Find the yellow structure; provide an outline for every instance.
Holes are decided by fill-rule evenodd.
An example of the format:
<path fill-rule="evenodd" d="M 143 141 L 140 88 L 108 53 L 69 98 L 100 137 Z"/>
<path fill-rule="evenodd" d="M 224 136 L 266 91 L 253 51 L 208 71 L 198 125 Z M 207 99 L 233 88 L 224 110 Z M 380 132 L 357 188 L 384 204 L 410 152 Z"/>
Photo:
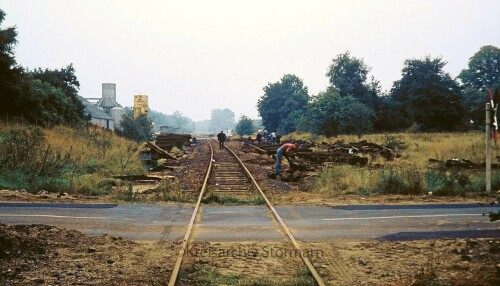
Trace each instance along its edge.
<path fill-rule="evenodd" d="M 147 115 L 148 113 L 148 96 L 146 95 L 135 95 L 134 98 L 134 118 L 136 118 L 141 115 Z"/>

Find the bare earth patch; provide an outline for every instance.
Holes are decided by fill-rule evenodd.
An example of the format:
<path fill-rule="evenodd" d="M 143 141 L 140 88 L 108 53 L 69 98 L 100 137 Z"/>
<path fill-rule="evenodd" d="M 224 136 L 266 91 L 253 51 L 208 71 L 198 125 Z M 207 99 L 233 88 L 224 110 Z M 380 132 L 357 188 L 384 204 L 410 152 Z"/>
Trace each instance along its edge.
<path fill-rule="evenodd" d="M 66 230 L 51 226 L 41 225 L 7 226 L 0 223 L 0 240 L 2 247 L 0 254 L 0 285 L 166 285 L 176 258 L 177 243 L 171 242 L 151 243 L 139 243 L 112 236 L 90 236 L 74 230 Z M 492 239 L 450 239 L 395 242 L 374 240 L 354 242 L 346 241 L 335 241 L 303 244 L 302 248 L 328 285 L 500 285 L 500 238 Z M 297 253 L 285 242 L 195 242 L 190 244 L 180 274 L 179 285 L 314 285 Z"/>
<path fill-rule="evenodd" d="M 151 243 L 140 243 L 108 235 L 90 236 L 75 230 L 69 230 L 47 225 L 27 225 L 7 226 L 0 223 L 0 243 L 2 247 L 0 251 L 0 285 L 163 285 L 172 268 L 176 253 L 176 243 L 171 242 Z"/>

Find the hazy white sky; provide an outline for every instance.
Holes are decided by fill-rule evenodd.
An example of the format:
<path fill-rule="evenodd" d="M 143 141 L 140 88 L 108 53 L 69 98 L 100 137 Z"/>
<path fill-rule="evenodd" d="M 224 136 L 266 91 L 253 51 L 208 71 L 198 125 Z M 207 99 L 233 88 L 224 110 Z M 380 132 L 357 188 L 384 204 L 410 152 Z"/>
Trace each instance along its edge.
<path fill-rule="evenodd" d="M 241 114 L 257 118 L 256 102 L 263 94 L 262 88 L 270 82 L 276 82 L 287 72 L 302 78 L 311 95 L 327 89 L 328 81 L 325 75 L 332 59 L 349 49 L 352 56 L 363 58 L 366 64 L 372 68 L 372 75 L 380 81 L 384 90 L 388 90 L 400 76 L 404 60 L 429 55 L 436 57 L 440 56 L 449 63 L 444 69 L 454 76 L 467 67 L 468 59 L 484 45 L 500 46 L 500 1 L 496 0 L 390 0 L 301 1 L 287 0 L 255 0 L 249 1 L 227 0 L 191 1 L 143 0 L 139 1 L 81 0 L 0 0 L 0 9 L 8 13 L 2 27 L 16 26 L 19 35 L 16 50 L 16 61 L 24 67 L 61 68 L 73 62 L 81 86 L 80 95 L 87 97 L 101 97 L 101 83 L 117 83 L 117 100 L 123 105 L 132 106 L 134 94 L 141 93 L 149 95 L 150 108 L 169 114 L 177 110 L 194 120 L 210 119 L 210 110 L 217 108 L 230 108 L 238 118 Z"/>

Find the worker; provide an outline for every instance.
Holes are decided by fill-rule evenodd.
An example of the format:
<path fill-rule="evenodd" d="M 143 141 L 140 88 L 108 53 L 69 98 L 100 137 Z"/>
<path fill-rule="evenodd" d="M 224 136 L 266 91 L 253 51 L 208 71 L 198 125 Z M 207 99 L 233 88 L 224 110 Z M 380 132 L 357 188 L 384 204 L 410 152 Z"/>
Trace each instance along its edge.
<path fill-rule="evenodd" d="M 276 142 L 276 132 L 272 131 L 274 132 L 271 132 L 269 136 L 271 143 L 271 144 L 275 144 Z"/>
<path fill-rule="evenodd" d="M 224 147 L 224 143 L 226 139 L 226 133 L 225 135 L 223 131 L 221 131 L 217 136 L 219 143 L 219 149 L 223 149 Z"/>
<path fill-rule="evenodd" d="M 259 130 L 257 134 L 256 138 L 258 145 L 261 145 L 263 135 L 262 137 L 262 130 Z"/>
<path fill-rule="evenodd" d="M 292 152 L 298 149 L 298 145 L 293 143 L 286 143 L 277 149 L 276 155 L 275 174 L 278 175 L 282 173 L 281 164 L 281 160 L 283 155 L 287 159 L 291 169 L 294 170 L 296 166 L 295 165 L 294 161 L 290 156 Z"/>

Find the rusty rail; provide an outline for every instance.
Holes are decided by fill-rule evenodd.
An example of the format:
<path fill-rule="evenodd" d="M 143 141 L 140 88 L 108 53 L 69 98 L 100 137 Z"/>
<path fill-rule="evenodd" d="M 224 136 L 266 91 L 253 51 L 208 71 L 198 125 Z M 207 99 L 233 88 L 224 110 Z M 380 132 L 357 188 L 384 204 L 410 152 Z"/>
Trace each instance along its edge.
<path fill-rule="evenodd" d="M 194 210 L 185 235 L 180 249 L 178 255 L 176 262 L 169 280 L 168 286 L 174 286 L 176 282 L 182 263 L 183 258 L 186 252 L 187 246 L 192 230 L 195 221 L 198 213 L 199 207 L 205 191 L 212 168 L 213 162 L 213 158 L 214 154 L 212 145 L 207 140 L 211 151 L 211 155 L 207 170 L 203 184 Z"/>
<path fill-rule="evenodd" d="M 302 260 L 319 286 L 324 286 L 325 284 L 321 277 L 316 270 L 311 262 L 304 254 L 300 246 L 287 226 L 274 207 L 268 199 L 250 172 L 232 149 L 226 146 L 225 149 L 229 151 L 236 160 L 241 168 L 249 179 L 254 188 L 258 191 L 265 201 L 267 206 L 272 212 L 274 217 L 290 242 L 300 254 Z M 214 156 L 213 148 L 208 139 L 207 141 L 211 150 L 211 157 L 203 185 L 201 189 L 199 197 L 192 216 L 185 236 L 182 243 L 181 248 L 168 285 L 173 286 L 175 285 L 186 250 L 189 239 L 198 211 L 202 198 L 207 187 L 210 176 L 213 168 Z"/>
<path fill-rule="evenodd" d="M 323 280 L 310 261 L 303 253 L 302 249 L 285 223 L 271 203 L 247 168 L 239 158 L 230 148 L 226 147 L 228 151 L 230 151 L 237 160 L 242 168 L 243 168 L 252 182 L 254 186 L 259 192 L 264 199 L 267 206 L 271 211 L 289 240 L 299 253 L 303 261 L 319 286 L 324 286 L 325 284 Z"/>

